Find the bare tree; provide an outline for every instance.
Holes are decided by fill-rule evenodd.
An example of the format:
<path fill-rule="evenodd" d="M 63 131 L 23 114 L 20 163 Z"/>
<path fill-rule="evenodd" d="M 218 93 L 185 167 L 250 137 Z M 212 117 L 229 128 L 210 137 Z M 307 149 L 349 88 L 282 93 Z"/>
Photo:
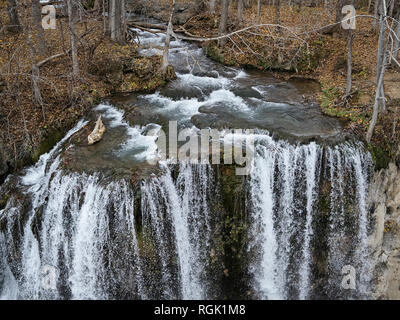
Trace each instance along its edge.
<path fill-rule="evenodd" d="M 275 0 L 275 24 L 279 25 L 280 23 L 280 12 L 281 4 L 281 0 Z"/>
<path fill-rule="evenodd" d="M 216 0 L 209 0 L 209 10 L 211 14 L 215 14 L 216 4 Z"/>
<path fill-rule="evenodd" d="M 110 25 L 110 35 L 112 40 L 120 43 L 124 43 L 125 39 L 125 0 L 110 0 L 110 15 L 109 19 Z"/>
<path fill-rule="evenodd" d="M 375 0 L 374 13 L 373 28 L 375 32 L 377 28 L 377 24 L 378 18 L 379 8 L 381 0 Z"/>
<path fill-rule="evenodd" d="M 390 37 L 385 41 L 386 33 L 387 19 L 386 12 L 386 1 L 382 0 L 381 3 L 382 14 L 380 18 L 380 32 L 378 44 L 378 52 L 377 75 L 377 81 L 375 99 L 373 109 L 373 113 L 369 128 L 367 134 L 366 138 L 367 142 L 370 142 L 375 128 L 380 110 L 385 111 L 385 102 L 384 83 L 384 79 L 386 68 L 387 57 L 388 51 L 388 45 Z"/>
<path fill-rule="evenodd" d="M 35 28 L 37 40 L 37 45 L 40 53 L 43 55 L 46 53 L 47 49 L 44 32 L 42 25 L 41 7 L 40 0 L 32 0 L 32 9 L 33 23 Z"/>
<path fill-rule="evenodd" d="M 16 0 L 8 0 L 8 4 L 7 11 L 10 21 L 10 23 L 7 29 L 8 30 L 11 32 L 16 33 L 18 33 L 22 31 L 22 28 L 19 19 L 17 5 Z"/>
<path fill-rule="evenodd" d="M 394 37 L 393 45 L 392 58 L 391 56 L 392 62 L 394 65 L 395 63 L 395 58 L 396 60 L 399 55 L 400 41 L 400 5 L 399 3 L 397 17 L 393 27 L 397 25 L 397 26 Z"/>
<path fill-rule="evenodd" d="M 243 0 L 238 0 L 237 7 L 237 17 L 239 24 L 242 24 L 243 22 L 243 13 L 244 5 Z"/>
<path fill-rule="evenodd" d="M 170 45 L 171 37 L 173 34 L 173 26 L 172 21 L 174 12 L 175 0 L 172 1 L 172 6 L 168 24 L 165 43 L 164 48 L 162 62 L 160 71 L 164 74 L 165 74 L 169 65 L 169 61 L 168 57 Z"/>
<path fill-rule="evenodd" d="M 74 13 L 73 0 L 67 0 L 68 13 L 69 25 L 70 36 L 71 50 L 73 69 L 73 73 L 74 77 L 79 77 L 79 69 L 78 52 L 76 35 L 75 28 L 75 20 Z"/>
<path fill-rule="evenodd" d="M 347 81 L 346 92 L 346 96 L 350 95 L 352 87 L 352 66 L 353 56 L 352 52 L 353 46 L 354 33 L 351 27 L 348 31 L 348 50 L 347 69 Z M 352 0 L 350 4 L 354 6 L 354 0 Z"/>
<path fill-rule="evenodd" d="M 221 11 L 221 16 L 219 28 L 219 33 L 220 35 L 224 35 L 226 33 L 227 29 L 228 18 L 229 12 L 229 8 L 230 0 L 221 0 L 222 4 Z M 221 47 L 223 47 L 224 46 L 226 42 L 226 38 L 221 38 L 218 42 L 218 46 Z"/>

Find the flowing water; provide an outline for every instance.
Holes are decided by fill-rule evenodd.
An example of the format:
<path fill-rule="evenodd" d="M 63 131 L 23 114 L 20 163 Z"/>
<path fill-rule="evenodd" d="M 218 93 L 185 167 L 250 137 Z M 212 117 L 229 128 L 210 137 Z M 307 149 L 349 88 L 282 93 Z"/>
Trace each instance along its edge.
<path fill-rule="evenodd" d="M 0 197 L 9 197 L 6 206 L 0 210 L 0 299 L 215 299 L 234 298 L 255 299 L 349 299 L 369 297 L 370 283 L 368 238 L 371 220 L 365 207 L 372 161 L 362 144 L 341 138 L 341 125 L 336 120 L 323 116 L 316 106 L 305 101 L 304 95 L 315 90 L 315 83 L 281 82 L 266 74 L 221 66 L 206 58 L 202 50 L 195 45 L 173 41 L 170 57 L 179 78 L 154 94 L 121 96 L 113 100 L 116 105 L 100 104 L 94 111 L 102 115 L 108 130 L 102 142 L 92 147 L 76 145 L 70 141 L 88 124 L 82 120 L 48 153 L 42 156 L 36 165 L 26 169 L 18 176 L 12 176 L 1 186 Z M 148 130 L 166 128 L 169 120 L 177 120 L 179 128 L 197 130 L 210 127 L 220 129 L 232 128 L 256 129 L 253 167 L 248 176 L 236 176 L 231 165 L 190 164 L 162 161 L 156 165 L 148 165 L 146 161 L 158 156 L 155 137 L 145 135 Z M 142 55 L 159 54 L 164 37 L 140 31 Z M 346 290 L 341 287 L 344 266 L 352 266 L 356 272 L 356 290 Z"/>

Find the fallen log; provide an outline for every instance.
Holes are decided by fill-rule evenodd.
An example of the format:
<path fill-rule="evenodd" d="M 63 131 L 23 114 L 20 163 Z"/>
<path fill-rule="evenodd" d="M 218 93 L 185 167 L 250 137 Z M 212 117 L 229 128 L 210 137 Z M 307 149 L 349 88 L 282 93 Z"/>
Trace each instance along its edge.
<path fill-rule="evenodd" d="M 140 22 L 129 22 L 126 24 L 130 27 L 132 27 L 155 34 L 160 32 L 158 32 L 150 29 L 162 30 L 166 32 L 167 30 L 167 26 L 163 25 L 146 23 Z M 184 28 L 181 26 L 177 28 L 172 29 L 174 33 L 182 33 L 190 37 L 196 38 L 197 36 L 190 33 Z"/>
<path fill-rule="evenodd" d="M 96 122 L 96 123 L 95 127 L 93 131 L 88 137 L 88 144 L 91 145 L 92 145 L 101 140 L 103 136 L 106 131 L 106 128 L 102 121 L 102 119 L 101 114 Z"/>

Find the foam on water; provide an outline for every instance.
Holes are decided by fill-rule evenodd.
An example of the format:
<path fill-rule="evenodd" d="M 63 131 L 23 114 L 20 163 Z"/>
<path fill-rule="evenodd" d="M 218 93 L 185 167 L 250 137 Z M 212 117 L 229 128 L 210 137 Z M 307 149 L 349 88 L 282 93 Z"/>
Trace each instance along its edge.
<path fill-rule="evenodd" d="M 150 124 L 144 127 L 137 126 L 131 127 L 124 119 L 124 112 L 121 110 L 109 105 L 101 104 L 95 108 L 96 111 L 100 111 L 105 119 L 109 120 L 109 125 L 111 128 L 122 127 L 126 129 L 127 137 L 126 141 L 118 147 L 117 154 L 120 153 L 126 154 L 126 152 L 135 151 L 134 158 L 140 161 L 151 160 L 157 157 L 157 145 L 156 143 L 157 135 L 147 135 L 148 127 L 156 131 L 162 128 L 161 126 L 154 124 Z"/>

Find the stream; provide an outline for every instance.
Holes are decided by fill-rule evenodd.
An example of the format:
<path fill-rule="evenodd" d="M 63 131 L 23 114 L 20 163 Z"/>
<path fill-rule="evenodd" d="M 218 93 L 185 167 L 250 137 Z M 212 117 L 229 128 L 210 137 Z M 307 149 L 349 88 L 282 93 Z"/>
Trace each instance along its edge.
<path fill-rule="evenodd" d="M 101 142 L 93 146 L 75 142 L 89 121 L 83 118 L 49 153 L 42 155 L 38 163 L 7 179 L 0 189 L 0 196 L 8 195 L 7 205 L 0 210 L 0 299 L 351 299 L 368 298 L 370 293 L 370 254 L 367 240 L 371 228 L 366 199 L 373 163 L 363 144 L 343 135 L 340 121 L 323 115 L 317 104 L 308 101 L 307 96 L 320 89 L 316 83 L 303 80 L 281 81 L 266 73 L 223 66 L 207 58 L 202 48 L 187 42 L 171 41 L 170 59 L 178 78 L 153 94 L 120 94 L 94 108 L 94 115 L 102 115 L 107 131 Z M 198 132 L 211 128 L 226 132 L 233 129 L 251 129 L 255 131 L 252 166 L 248 175 L 235 175 L 235 163 L 190 163 L 165 160 L 153 162 L 159 155 L 156 137 L 146 134 L 152 130 L 168 130 L 170 121 L 176 121 L 178 130 Z M 161 54 L 164 35 L 136 30 L 140 34 L 141 55 Z M 343 289 L 344 266 L 354 267 L 357 286 L 354 290 Z"/>

